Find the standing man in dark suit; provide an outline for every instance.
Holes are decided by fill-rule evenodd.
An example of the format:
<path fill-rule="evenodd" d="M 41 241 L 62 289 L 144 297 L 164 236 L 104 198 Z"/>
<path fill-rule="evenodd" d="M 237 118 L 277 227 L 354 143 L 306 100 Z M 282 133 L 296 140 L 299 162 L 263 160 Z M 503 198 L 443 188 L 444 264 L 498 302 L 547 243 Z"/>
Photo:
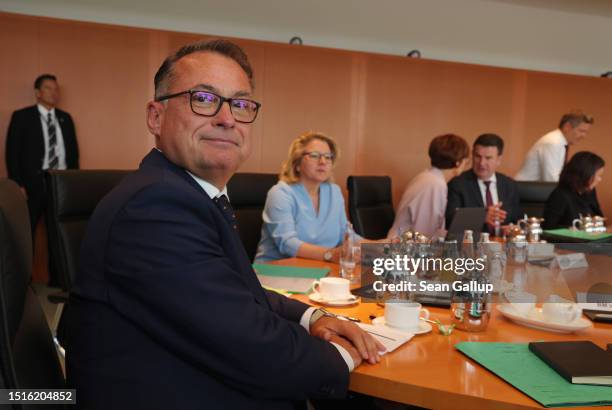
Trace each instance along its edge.
<path fill-rule="evenodd" d="M 38 104 L 13 112 L 8 129 L 6 140 L 6 161 L 8 172 L 8 177 L 17 183 L 27 198 L 30 216 L 32 232 L 34 232 L 38 221 L 43 212 L 46 198 L 44 188 L 44 182 L 43 171 L 50 169 L 71 169 L 79 167 L 79 157 L 77 141 L 74 124 L 70 114 L 56 108 L 59 98 L 59 87 L 55 76 L 50 74 L 42 74 L 34 81 L 35 96 Z"/>
<path fill-rule="evenodd" d="M 343 397 L 347 389 L 349 372 L 363 360 L 376 364 L 381 345 L 354 324 L 331 317 L 327 313 L 262 288 L 239 237 L 235 219 L 226 194 L 226 183 L 251 151 L 251 127 L 261 105 L 253 99 L 252 70 L 245 53 L 236 45 L 225 40 L 189 44 L 166 59 L 155 76 L 155 100 L 147 104 L 147 126 L 156 139 L 156 147 L 145 157 L 137 171 L 126 178 L 100 202 L 90 221 L 81 250 L 81 265 L 74 284 L 67 327 L 67 372 L 69 383 L 79 391 L 78 407 L 89 409 L 291 409 L 291 400 Z"/>
<path fill-rule="evenodd" d="M 472 159 L 472 169 L 464 172 L 460 175 L 450 180 L 448 184 L 448 200 L 446 210 L 446 223 L 448 227 L 457 208 L 474 207 L 487 207 L 486 223 L 483 228 L 495 235 L 495 226 L 515 222 L 522 217 L 517 184 L 513 179 L 495 171 L 501 164 L 504 145 L 502 138 L 495 134 L 481 134 L 473 144 Z"/>

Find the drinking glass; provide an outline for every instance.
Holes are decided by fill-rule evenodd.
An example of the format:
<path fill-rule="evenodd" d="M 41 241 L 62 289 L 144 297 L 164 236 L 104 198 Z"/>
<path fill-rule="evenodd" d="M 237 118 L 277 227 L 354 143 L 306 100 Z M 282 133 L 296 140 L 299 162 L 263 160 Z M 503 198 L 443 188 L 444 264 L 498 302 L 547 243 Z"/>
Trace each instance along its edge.
<path fill-rule="evenodd" d="M 340 260 L 341 276 L 346 279 L 352 282 L 356 279 L 355 271 L 356 265 L 360 263 L 360 252 L 361 250 L 359 245 L 353 245 L 349 246 L 342 246 L 340 253 Z"/>

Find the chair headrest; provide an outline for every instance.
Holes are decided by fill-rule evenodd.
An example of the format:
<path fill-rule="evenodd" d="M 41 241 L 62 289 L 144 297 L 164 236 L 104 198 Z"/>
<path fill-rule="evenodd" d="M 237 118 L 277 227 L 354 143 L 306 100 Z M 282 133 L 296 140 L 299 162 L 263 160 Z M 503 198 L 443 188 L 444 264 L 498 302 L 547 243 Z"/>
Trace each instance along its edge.
<path fill-rule="evenodd" d="M 120 180 L 133 171 L 125 170 L 55 170 L 47 173 L 47 183 L 48 189 L 52 190 L 53 206 L 57 217 L 74 216 L 89 216 L 103 197 L 113 188 L 118 184 Z"/>
<path fill-rule="evenodd" d="M 555 182 L 531 181 L 517 181 L 518 185 L 518 189 L 519 197 L 521 202 L 546 202 L 551 193 L 555 188 L 558 184 Z"/>
<path fill-rule="evenodd" d="M 241 207 L 250 207 L 248 206 L 262 207 L 266 200 L 267 194 L 271 187 L 277 183 L 278 179 L 278 174 L 256 173 L 236 173 L 230 180 L 227 186 L 229 199 L 234 209 Z"/>
<path fill-rule="evenodd" d="M 349 193 L 349 200 L 355 207 L 373 206 L 377 206 L 381 204 L 392 204 L 391 189 L 391 178 L 387 176 L 348 176 L 347 185 Z"/>

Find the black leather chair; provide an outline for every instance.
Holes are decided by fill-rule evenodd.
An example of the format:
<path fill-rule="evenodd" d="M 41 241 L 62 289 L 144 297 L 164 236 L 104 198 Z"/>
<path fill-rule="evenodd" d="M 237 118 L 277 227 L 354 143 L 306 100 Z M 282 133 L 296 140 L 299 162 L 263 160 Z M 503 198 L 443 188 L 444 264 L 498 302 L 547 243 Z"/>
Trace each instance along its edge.
<path fill-rule="evenodd" d="M 394 221 L 395 215 L 392 201 L 391 178 L 387 176 L 349 176 L 347 180 L 347 184 L 349 199 L 349 210 L 350 218 L 353 224 L 355 232 L 364 237 L 370 239 L 380 239 L 385 238 Z"/>
<path fill-rule="evenodd" d="M 127 175 L 133 171 L 123 170 L 53 170 L 46 173 L 46 183 L 48 194 L 48 206 L 47 229 L 49 249 L 53 266 L 51 268 L 57 272 L 61 288 L 66 291 L 70 290 L 78 265 L 79 248 L 86 229 L 88 221 L 99 201 Z"/>
<path fill-rule="evenodd" d="M 56 312 L 55 318 L 54 329 L 57 333 L 57 343 L 63 346 L 63 327 L 62 323 L 64 304 L 68 302 L 68 295 L 78 268 L 78 260 L 81 242 L 85 233 L 88 221 L 99 201 L 127 175 L 133 171 L 125 170 L 54 170 L 46 173 L 46 183 L 48 195 L 47 218 L 47 231 L 49 248 L 50 268 L 56 272 L 62 292 L 49 294 L 49 300 L 60 305 Z"/>
<path fill-rule="evenodd" d="M 521 207 L 524 213 L 531 217 L 542 217 L 546 202 L 551 193 L 558 184 L 555 182 L 527 181 L 518 181 L 518 189 Z"/>
<path fill-rule="evenodd" d="M 59 360 L 45 316 L 39 302 L 30 285 L 32 268 L 32 246 L 29 217 L 26 201 L 18 186 L 12 181 L 5 179 L 0 181 L 0 370 L 0 384 L 7 389 L 58 389 L 65 388 L 65 382 Z M 16 404 L 5 408 L 18 409 L 36 409 L 40 406 L 30 404 Z M 46 409 L 62 409 L 66 406 L 47 404 Z"/>
<path fill-rule="evenodd" d="M 227 186 L 229 199 L 236 215 L 240 237 L 251 261 L 254 259 L 259 241 L 261 236 L 262 220 L 262 214 L 267 196 L 268 190 L 278 182 L 278 174 L 254 173 L 236 173 L 230 180 Z"/>

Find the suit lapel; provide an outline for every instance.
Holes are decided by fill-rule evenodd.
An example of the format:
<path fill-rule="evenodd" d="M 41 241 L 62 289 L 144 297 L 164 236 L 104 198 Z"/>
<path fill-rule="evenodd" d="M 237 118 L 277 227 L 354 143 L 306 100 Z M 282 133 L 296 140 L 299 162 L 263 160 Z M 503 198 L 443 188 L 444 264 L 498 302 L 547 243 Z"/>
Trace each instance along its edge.
<path fill-rule="evenodd" d="M 498 173 L 496 173 L 498 200 L 504 204 L 506 205 L 506 207 L 510 205 L 510 201 L 506 201 L 506 196 L 507 192 L 506 191 L 506 187 L 503 180 Z"/>
<path fill-rule="evenodd" d="M 226 219 L 222 212 L 208 195 L 204 189 L 182 168 L 169 161 L 162 153 L 155 149 L 151 149 L 153 150 L 144 158 L 143 163 L 151 162 L 171 170 L 195 189 L 203 195 L 203 200 L 208 202 L 213 212 L 217 212 L 219 216 L 227 225 L 229 233 L 232 237 L 236 245 L 237 253 L 233 255 L 228 255 L 234 265 L 243 276 L 248 285 L 251 289 L 255 298 L 260 304 L 270 307 L 269 302 L 258 279 L 238 234 Z"/>
<path fill-rule="evenodd" d="M 32 107 L 31 113 L 32 123 L 36 131 L 35 141 L 38 145 L 42 147 L 43 154 L 44 156 L 44 135 L 42 125 L 41 114 L 39 110 L 37 104 Z"/>
<path fill-rule="evenodd" d="M 66 119 L 63 113 L 58 111 L 57 107 L 56 109 L 56 115 L 57 121 L 60 127 L 64 141 L 64 144 L 66 144 L 66 137 L 68 133 L 66 127 Z"/>
<path fill-rule="evenodd" d="M 484 207 L 485 205 L 482 199 L 482 196 L 480 188 L 478 184 L 477 178 L 473 171 L 470 171 L 469 185 L 472 192 L 473 197 L 475 198 L 476 202 L 479 207 Z"/>

